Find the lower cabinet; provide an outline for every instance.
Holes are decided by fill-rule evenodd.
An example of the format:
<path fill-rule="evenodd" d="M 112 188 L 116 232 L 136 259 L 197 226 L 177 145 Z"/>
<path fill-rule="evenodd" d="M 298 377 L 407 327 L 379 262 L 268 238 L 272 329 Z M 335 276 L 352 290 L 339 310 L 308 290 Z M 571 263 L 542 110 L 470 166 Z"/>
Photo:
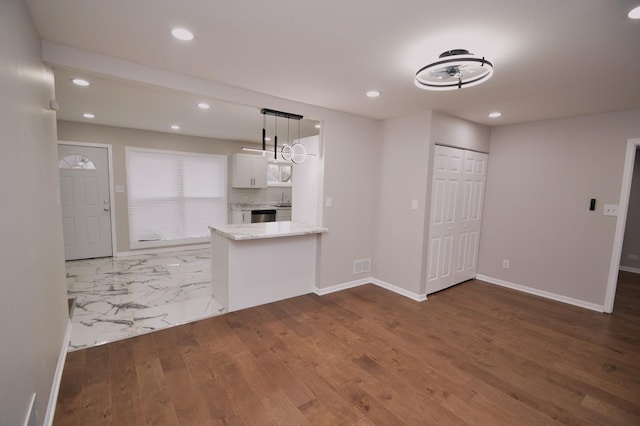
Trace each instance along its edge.
<path fill-rule="evenodd" d="M 291 208 L 278 208 L 276 211 L 276 221 L 290 221 L 292 216 L 291 213 Z"/>
<path fill-rule="evenodd" d="M 236 224 L 251 223 L 251 210 L 232 210 L 231 213 L 231 224 Z"/>

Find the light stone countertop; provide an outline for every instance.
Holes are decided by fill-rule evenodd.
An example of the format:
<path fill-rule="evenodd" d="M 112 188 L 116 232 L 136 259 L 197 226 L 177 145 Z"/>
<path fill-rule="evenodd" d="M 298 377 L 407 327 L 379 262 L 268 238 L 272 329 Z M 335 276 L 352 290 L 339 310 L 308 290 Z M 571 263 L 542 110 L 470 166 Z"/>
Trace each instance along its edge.
<path fill-rule="evenodd" d="M 328 232 L 328 229 L 323 227 L 291 221 L 282 221 L 278 222 L 271 222 L 244 224 L 234 224 L 210 226 L 210 230 L 232 240 L 246 240 L 272 238 L 307 235 Z"/>
<path fill-rule="evenodd" d="M 290 209 L 293 207 L 290 205 L 284 206 L 276 205 L 279 203 L 234 203 L 230 205 L 230 210 L 248 210 L 271 209 L 276 209 L 274 210 L 283 209 Z"/>

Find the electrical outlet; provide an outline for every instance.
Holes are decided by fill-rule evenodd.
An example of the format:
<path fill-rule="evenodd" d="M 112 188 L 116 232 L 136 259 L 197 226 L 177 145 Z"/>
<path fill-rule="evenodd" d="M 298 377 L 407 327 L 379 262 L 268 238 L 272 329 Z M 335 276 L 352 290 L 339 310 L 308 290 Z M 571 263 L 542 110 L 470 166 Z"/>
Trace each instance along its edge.
<path fill-rule="evenodd" d="M 508 260 L 503 260 L 502 264 L 502 268 L 505 269 L 509 269 L 510 263 L 510 261 Z"/>
<path fill-rule="evenodd" d="M 325 206 L 326 208 L 327 206 L 327 208 L 332 206 L 332 198 L 330 197 L 326 197 Z"/>
<path fill-rule="evenodd" d="M 418 209 L 418 201 L 414 199 L 415 200 L 411 200 L 411 209 L 416 210 Z"/>

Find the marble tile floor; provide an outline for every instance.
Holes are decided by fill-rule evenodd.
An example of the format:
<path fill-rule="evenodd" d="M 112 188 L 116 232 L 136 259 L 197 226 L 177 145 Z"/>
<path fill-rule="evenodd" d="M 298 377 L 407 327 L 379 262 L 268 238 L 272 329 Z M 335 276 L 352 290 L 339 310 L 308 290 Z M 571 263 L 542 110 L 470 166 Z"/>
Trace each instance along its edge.
<path fill-rule="evenodd" d="M 116 258 L 106 258 L 66 261 L 66 269 L 68 296 L 75 299 L 73 310 L 69 351 L 90 347 L 181 324 L 221 314 L 225 311 L 213 294 L 211 280 L 210 248 L 167 253 L 139 255 Z"/>

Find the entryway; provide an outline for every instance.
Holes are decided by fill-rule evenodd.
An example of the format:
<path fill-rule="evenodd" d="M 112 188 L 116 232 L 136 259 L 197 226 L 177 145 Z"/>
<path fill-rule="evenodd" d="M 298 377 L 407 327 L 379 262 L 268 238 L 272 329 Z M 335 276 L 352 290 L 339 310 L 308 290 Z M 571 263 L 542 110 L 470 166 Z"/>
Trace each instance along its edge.
<path fill-rule="evenodd" d="M 109 155 L 106 147 L 59 144 L 58 149 L 59 155 L 60 199 L 62 211 L 65 252 L 65 260 L 107 257 L 113 255 L 112 240 L 111 205 L 109 177 Z"/>

